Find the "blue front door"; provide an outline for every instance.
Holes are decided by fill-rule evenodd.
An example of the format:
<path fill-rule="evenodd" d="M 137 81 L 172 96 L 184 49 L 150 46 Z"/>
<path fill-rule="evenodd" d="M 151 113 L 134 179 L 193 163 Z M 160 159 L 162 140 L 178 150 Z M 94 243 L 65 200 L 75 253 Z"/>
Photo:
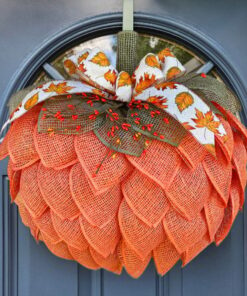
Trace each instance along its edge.
<path fill-rule="evenodd" d="M 226 296 L 242 296 L 247 295 L 247 278 L 245 270 L 247 262 L 247 225 L 246 221 L 247 213 L 241 213 L 237 218 L 230 234 L 219 248 L 212 245 L 205 250 L 182 270 L 180 261 L 164 278 L 157 275 L 152 261 L 143 275 L 136 280 L 127 275 L 125 271 L 119 276 L 106 271 L 91 271 L 73 262 L 60 259 L 50 253 L 43 243 L 37 244 L 30 234 L 28 229 L 21 222 L 16 206 L 10 203 L 8 191 L 7 161 L 2 161 L 0 165 L 0 175 L 1 179 L 0 190 L 1 201 L 0 206 L 0 260 L 1 264 L 0 275 L 0 296 L 131 296 Z M 20 77 L 12 84 L 18 87 L 23 86 Z M 31 6 L 31 12 L 39 14 L 38 6 Z M 9 25 L 18 15 L 17 11 L 9 21 Z M 28 79 L 23 71 L 23 80 Z M 4 73 L 0 72 L 0 77 L 4 77 Z M 4 4 L 11 6 L 11 1 Z M 150 9 L 153 2 L 149 1 Z M 13 45 L 18 51 L 18 45 Z M 6 107 L 2 106 L 1 113 Z M 37 69 L 41 66 L 37 63 Z M 242 33 L 245 34 L 244 27 Z"/>

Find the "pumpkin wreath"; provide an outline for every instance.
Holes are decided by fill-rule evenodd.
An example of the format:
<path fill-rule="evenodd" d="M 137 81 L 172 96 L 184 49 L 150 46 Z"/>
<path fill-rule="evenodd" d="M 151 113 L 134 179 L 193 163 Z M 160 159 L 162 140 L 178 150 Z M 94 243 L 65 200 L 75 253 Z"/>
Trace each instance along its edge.
<path fill-rule="evenodd" d="M 164 275 L 180 258 L 184 266 L 214 241 L 218 246 L 228 234 L 236 216 L 243 205 L 246 180 L 246 153 L 247 131 L 234 114 L 240 111 L 238 100 L 225 85 L 212 77 L 196 73 L 188 73 L 168 48 L 157 54 L 147 54 L 141 61 L 132 76 L 125 71 L 118 72 L 101 49 L 95 48 L 67 57 L 63 64 L 72 80 L 50 81 L 20 92 L 12 98 L 11 114 L 3 129 L 10 124 L 10 128 L 0 146 L 0 159 L 9 156 L 8 171 L 12 201 L 18 205 L 23 223 L 30 228 L 32 234 L 37 241 L 43 241 L 52 253 L 63 258 L 76 261 L 90 269 L 104 268 L 120 275 L 123 267 L 133 277 L 139 277 L 153 257 L 158 274 Z"/>

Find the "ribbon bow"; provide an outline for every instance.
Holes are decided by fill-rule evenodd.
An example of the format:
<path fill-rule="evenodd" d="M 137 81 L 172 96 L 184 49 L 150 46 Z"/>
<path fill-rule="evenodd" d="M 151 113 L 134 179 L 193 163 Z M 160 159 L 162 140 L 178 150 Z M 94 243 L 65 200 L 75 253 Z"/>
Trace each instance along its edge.
<path fill-rule="evenodd" d="M 189 131 L 196 139 L 210 151 L 214 153 L 215 139 L 215 135 L 226 138 L 226 132 L 219 119 L 206 102 L 184 85 L 175 81 L 175 79 L 185 73 L 185 69 L 169 49 L 165 49 L 157 54 L 148 53 L 140 62 L 132 76 L 128 73 L 123 71 L 119 73 L 111 64 L 105 53 L 98 48 L 91 49 L 86 49 L 79 53 L 71 56 L 64 60 L 64 66 L 67 72 L 73 80 L 53 81 L 44 84 L 34 89 L 26 95 L 19 106 L 11 115 L 3 127 L 4 128 L 39 103 L 49 99 L 64 96 L 70 97 L 75 95 L 82 94 L 90 95 L 99 102 L 113 104 L 118 102 L 127 103 L 132 113 L 127 116 L 128 121 L 120 124 L 129 130 L 131 124 L 135 125 L 134 131 L 141 134 L 169 142 L 173 142 L 166 135 L 161 134 L 162 128 L 159 132 L 151 130 L 155 126 L 159 129 L 162 121 L 170 125 L 172 124 L 181 129 Z M 160 120 L 150 123 L 146 121 L 144 125 L 139 116 L 143 112 L 147 112 L 152 118 L 161 113 L 166 115 Z M 70 116 L 74 119 L 78 119 L 78 114 L 74 114 L 71 110 Z M 170 136 L 173 137 L 176 130 L 170 128 Z M 136 113 L 134 109 L 140 110 L 140 106 L 144 107 L 142 112 Z M 64 119 L 59 114 L 55 113 L 54 116 L 59 119 Z M 45 119 L 46 113 L 43 112 L 42 119 Z M 76 133 L 80 130 L 77 124 Z M 97 114 L 96 110 L 94 115 L 95 119 Z M 112 131 L 116 128 L 111 126 Z M 103 108 L 104 112 L 107 108 Z"/>

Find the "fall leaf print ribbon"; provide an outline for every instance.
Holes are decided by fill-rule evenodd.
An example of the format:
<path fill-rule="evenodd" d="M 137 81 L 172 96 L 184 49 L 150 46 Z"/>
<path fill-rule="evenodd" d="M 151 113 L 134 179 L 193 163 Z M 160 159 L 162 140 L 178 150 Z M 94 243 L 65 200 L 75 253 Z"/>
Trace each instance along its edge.
<path fill-rule="evenodd" d="M 215 141 L 215 135 L 222 137 L 226 140 L 226 131 L 218 118 L 210 108 L 200 97 L 183 85 L 173 81 L 177 76 L 185 73 L 185 69 L 169 49 L 165 49 L 157 54 L 148 53 L 140 62 L 132 76 L 123 71 L 119 73 L 111 64 L 105 53 L 99 48 L 93 49 L 86 49 L 79 53 L 71 56 L 64 60 L 64 68 L 73 80 L 55 81 L 49 82 L 42 85 L 33 90 L 25 96 L 21 103 L 11 115 L 8 120 L 3 126 L 2 130 L 10 123 L 21 116 L 37 104 L 55 96 L 66 95 L 81 93 L 92 93 L 100 96 L 108 100 L 114 100 L 128 103 L 132 101 L 145 101 L 151 103 L 164 110 L 175 119 L 196 138 L 198 142 L 205 146 L 210 152 L 214 151 Z"/>

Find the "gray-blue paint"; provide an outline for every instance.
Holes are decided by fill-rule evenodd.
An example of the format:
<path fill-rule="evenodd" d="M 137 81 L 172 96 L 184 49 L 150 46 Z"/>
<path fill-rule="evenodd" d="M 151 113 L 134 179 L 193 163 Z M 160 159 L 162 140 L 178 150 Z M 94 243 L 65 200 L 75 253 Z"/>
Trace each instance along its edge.
<path fill-rule="evenodd" d="M 115 295 L 156 296 L 192 296 L 196 295 L 231 296 L 240 296 L 247 295 L 246 285 L 247 281 L 246 269 L 247 259 L 246 249 L 247 243 L 246 210 L 245 216 L 241 213 L 235 223 L 230 235 L 220 247 L 210 246 L 185 268 L 181 269 L 178 263 L 164 278 L 157 276 L 152 262 L 141 278 L 137 280 L 132 279 L 124 272 L 120 277 L 104 271 L 92 272 L 74 263 L 57 258 L 50 253 L 43 244 L 37 245 L 19 219 L 16 207 L 10 204 L 8 194 L 8 181 L 6 175 L 6 160 L 0 164 L 1 185 L 0 190 L 1 201 L 0 206 L 0 258 L 1 262 L 0 277 L 0 296 L 48 296 L 52 295 L 67 296 L 111 296 Z M 196 46 L 204 55 L 215 63 L 226 80 L 239 95 L 245 107 L 246 87 L 235 68 L 239 65 L 236 63 L 228 64 L 228 57 L 223 51 L 212 39 L 201 33 L 194 27 L 186 26 L 173 19 L 161 19 L 141 14 L 136 14 L 136 28 L 141 31 L 152 31 L 159 35 L 166 34 L 175 36 L 191 46 Z M 104 34 L 118 30 L 121 23 L 120 15 L 116 14 L 109 17 L 96 18 L 94 26 L 91 20 L 73 25 L 44 43 L 39 48 L 19 69 L 7 88 L 2 98 L 2 104 L 5 104 L 10 93 L 30 83 L 33 76 L 44 62 L 48 61 L 62 49 L 64 45 L 69 46 L 78 38 L 87 40 L 95 30 L 98 34 Z M 37 16 L 41 6 L 37 4 L 27 8 Z M 1 122 L 6 116 L 6 108 L 1 108 Z M 11 5 L 16 2 L 12 1 L 2 1 L 6 6 Z M 212 33 L 212 23 L 208 27 L 208 36 Z M 228 1 L 224 11 L 231 8 Z M 25 5 L 32 3 L 28 1 L 20 1 Z M 161 1 L 156 1 L 158 7 L 163 5 Z M 173 4 L 167 0 L 168 8 Z M 239 6 L 239 14 L 242 15 L 241 6 Z M 13 24 L 13 18 L 9 23 L 11 28 Z M 24 37 L 31 41 L 32 36 Z M 192 14 L 196 12 L 191 5 Z M 227 36 L 235 40 L 236 36 Z M 242 47 L 246 42 L 242 38 Z M 142 1 L 146 6 L 149 1 Z M 204 8 L 208 8 L 204 0 Z M 164 6 L 164 14 L 168 13 Z M 52 19 L 52 13 L 47 17 Z M 229 48 L 225 48 L 224 52 L 227 52 Z M 184 19 L 187 11 L 185 8 Z"/>

